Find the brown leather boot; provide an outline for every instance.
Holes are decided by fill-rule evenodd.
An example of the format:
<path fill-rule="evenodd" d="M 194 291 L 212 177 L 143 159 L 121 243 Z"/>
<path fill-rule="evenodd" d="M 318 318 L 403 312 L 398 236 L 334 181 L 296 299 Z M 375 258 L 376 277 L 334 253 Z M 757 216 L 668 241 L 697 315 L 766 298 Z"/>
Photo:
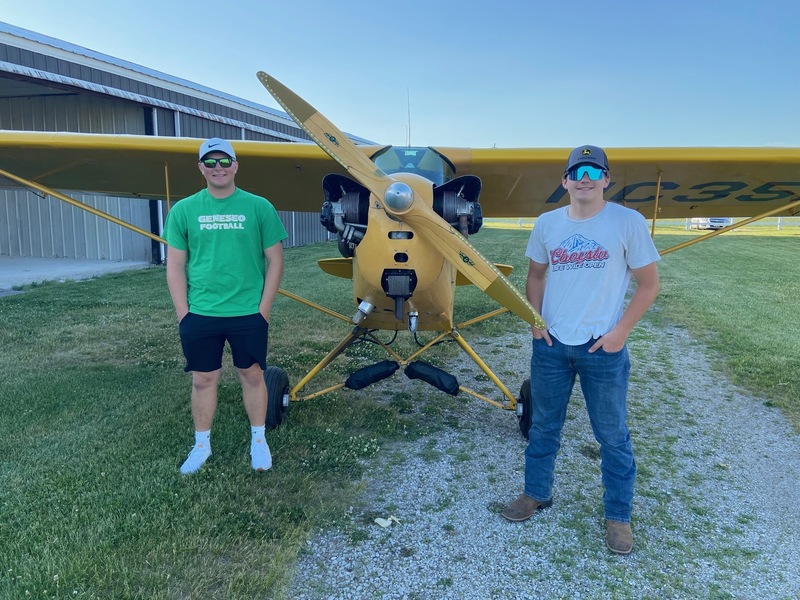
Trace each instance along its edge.
<path fill-rule="evenodd" d="M 501 516 L 510 521 L 517 522 L 527 520 L 537 511 L 548 507 L 552 505 L 552 499 L 545 501 L 536 500 L 525 494 L 521 495 L 500 512 Z"/>
<path fill-rule="evenodd" d="M 606 544 L 609 550 L 617 554 L 626 555 L 632 551 L 633 543 L 633 538 L 630 524 L 611 520 L 606 520 Z"/>

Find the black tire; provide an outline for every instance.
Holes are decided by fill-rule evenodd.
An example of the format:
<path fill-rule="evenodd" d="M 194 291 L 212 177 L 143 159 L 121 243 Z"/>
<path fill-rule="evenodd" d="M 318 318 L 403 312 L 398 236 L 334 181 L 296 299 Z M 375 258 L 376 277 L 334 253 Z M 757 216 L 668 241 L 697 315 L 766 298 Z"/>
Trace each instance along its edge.
<path fill-rule="evenodd" d="M 520 397 L 518 401 L 517 413 L 520 431 L 524 439 L 529 439 L 529 431 L 532 424 L 532 397 L 529 377 L 523 383 L 520 390 Z"/>
<path fill-rule="evenodd" d="M 266 429 L 272 429 L 277 427 L 287 418 L 289 407 L 289 394 L 290 390 L 288 376 L 284 370 L 273 366 L 268 366 L 264 372 L 264 377 L 267 389 L 268 399 L 268 403 L 266 417 Z"/>

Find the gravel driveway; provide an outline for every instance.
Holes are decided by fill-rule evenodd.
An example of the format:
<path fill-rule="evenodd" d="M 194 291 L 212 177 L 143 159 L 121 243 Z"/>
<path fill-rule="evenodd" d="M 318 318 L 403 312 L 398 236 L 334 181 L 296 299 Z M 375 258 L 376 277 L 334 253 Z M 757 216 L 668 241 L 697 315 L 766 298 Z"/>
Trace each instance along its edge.
<path fill-rule="evenodd" d="M 339 528 L 319 532 L 309 541 L 288 597 L 297 599 L 676 598 L 800 598 L 800 438 L 777 410 L 766 406 L 763 400 L 744 393 L 713 369 L 707 351 L 684 330 L 642 322 L 628 343 L 633 362 L 630 395 L 630 424 L 639 471 L 632 523 L 636 546 L 628 557 L 613 556 L 605 547 L 598 454 L 578 386 L 572 398 L 557 467 L 553 506 L 524 523 L 508 523 L 499 516 L 499 510 L 522 490 L 524 444 L 514 414 L 471 399 L 458 404 L 442 433 L 381 450 L 372 463 L 362 498 Z M 531 339 L 525 332 L 473 346 L 503 378 L 521 382 L 527 374 Z M 466 358 L 452 369 L 464 385 L 496 398 L 498 394 L 486 382 L 470 380 L 473 369 Z M 386 529 L 374 522 L 375 517 L 396 517 Z M 437 393 L 420 382 L 412 382 L 419 394 Z"/>

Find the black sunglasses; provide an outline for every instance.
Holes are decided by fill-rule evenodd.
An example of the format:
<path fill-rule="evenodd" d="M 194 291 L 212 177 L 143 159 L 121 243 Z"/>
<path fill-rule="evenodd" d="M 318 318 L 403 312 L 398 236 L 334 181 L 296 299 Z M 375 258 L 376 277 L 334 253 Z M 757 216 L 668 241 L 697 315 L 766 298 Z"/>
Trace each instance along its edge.
<path fill-rule="evenodd" d="M 223 168 L 227 168 L 231 167 L 234 161 L 232 158 L 227 157 L 223 158 L 207 158 L 200 161 L 205 167 L 210 169 L 215 168 L 217 164 Z"/>

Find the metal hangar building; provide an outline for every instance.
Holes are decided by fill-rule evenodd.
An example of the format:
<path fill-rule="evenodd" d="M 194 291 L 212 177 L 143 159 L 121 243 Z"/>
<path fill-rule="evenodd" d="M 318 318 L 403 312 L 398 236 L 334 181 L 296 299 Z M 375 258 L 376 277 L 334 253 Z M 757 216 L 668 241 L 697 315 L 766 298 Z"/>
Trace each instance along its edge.
<path fill-rule="evenodd" d="M 82 47 L 0 22 L 0 130 L 71 132 L 103 134 L 123 134 L 293 142 L 310 142 L 308 136 L 283 112 Z M 106 259 L 116 261 L 161 262 L 163 250 L 158 242 L 56 199 L 15 187 L 13 183 L 0 176 L 0 255 L 48 258 Z M 165 210 L 162 202 L 70 192 L 70 197 L 160 236 Z M 284 245 L 291 247 L 326 240 L 330 234 L 320 225 L 318 213 L 298 213 L 279 211 L 289 236 Z M 369 141 L 351 135 L 355 142 Z"/>

